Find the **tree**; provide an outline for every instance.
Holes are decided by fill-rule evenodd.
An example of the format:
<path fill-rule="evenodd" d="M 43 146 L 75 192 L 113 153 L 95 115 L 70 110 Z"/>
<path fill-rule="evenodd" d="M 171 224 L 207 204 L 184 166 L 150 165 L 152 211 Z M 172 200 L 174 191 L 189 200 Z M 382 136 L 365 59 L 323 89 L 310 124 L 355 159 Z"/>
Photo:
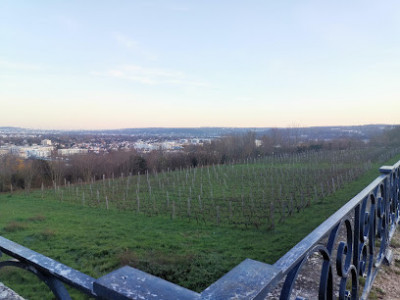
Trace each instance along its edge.
<path fill-rule="evenodd" d="M 80 178 L 85 182 L 89 182 L 93 178 L 95 174 L 94 173 L 96 168 L 99 163 L 99 158 L 97 154 L 93 153 L 90 153 L 86 154 L 77 154 L 72 156 L 70 160 L 71 165 L 73 166 L 73 170 L 75 174 L 76 178 Z"/>
<path fill-rule="evenodd" d="M 128 161 L 129 167 L 129 172 L 132 174 L 136 174 L 140 173 L 142 174 L 146 172 L 147 168 L 147 161 L 141 156 L 137 154 L 134 154 L 129 157 L 129 163 Z"/>
<path fill-rule="evenodd" d="M 61 156 L 57 154 L 57 150 L 53 150 L 51 156 L 50 160 L 48 162 L 49 169 L 52 182 L 55 185 L 60 185 L 62 180 L 64 177 L 65 164 Z"/>
<path fill-rule="evenodd" d="M 18 160 L 16 156 L 11 154 L 6 154 L 8 155 L 4 155 L 0 156 L 0 192 L 3 192 L 10 191 L 12 183 L 12 179 L 13 175 L 17 172 Z"/>

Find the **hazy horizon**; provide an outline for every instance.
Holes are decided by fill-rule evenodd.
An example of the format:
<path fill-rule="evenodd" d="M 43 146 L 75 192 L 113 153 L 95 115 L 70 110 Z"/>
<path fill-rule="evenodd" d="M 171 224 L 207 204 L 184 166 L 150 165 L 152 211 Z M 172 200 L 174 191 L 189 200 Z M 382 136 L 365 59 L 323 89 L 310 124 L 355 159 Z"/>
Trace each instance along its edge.
<path fill-rule="evenodd" d="M 56 130 L 95 130 L 133 128 L 155 128 L 239 127 L 244 128 L 278 127 L 353 126 L 364 124 L 400 124 L 398 113 L 400 109 L 398 78 L 400 74 L 400 3 L 394 0 L 383 3 L 372 1 L 336 1 L 328 4 L 313 0 L 299 2 L 285 1 L 182 1 L 174 0 L 122 1 L 115 3 L 98 1 L 40 2 L 4 0 L 0 2 L 0 126 Z"/>
<path fill-rule="evenodd" d="M 399 124 L 391 124 L 377 123 L 375 124 L 369 124 L 347 125 L 337 125 L 315 126 L 305 126 L 291 125 L 279 127 L 251 127 L 229 126 L 208 126 L 186 127 L 159 127 L 155 126 L 149 127 L 137 127 L 115 128 L 104 128 L 100 129 L 92 128 L 83 129 L 83 128 L 72 129 L 68 128 L 58 128 L 60 129 L 52 128 L 38 128 L 30 127 L 8 126 L 0 126 L 0 128 L 11 128 L 31 130 L 65 131 L 102 131 L 102 130 L 106 131 L 138 129 L 138 130 L 143 129 L 201 129 L 216 128 L 239 129 L 270 129 L 268 128 L 275 129 L 302 128 L 309 128 L 328 127 L 326 128 L 333 127 L 352 127 L 375 126 L 400 126 Z"/>

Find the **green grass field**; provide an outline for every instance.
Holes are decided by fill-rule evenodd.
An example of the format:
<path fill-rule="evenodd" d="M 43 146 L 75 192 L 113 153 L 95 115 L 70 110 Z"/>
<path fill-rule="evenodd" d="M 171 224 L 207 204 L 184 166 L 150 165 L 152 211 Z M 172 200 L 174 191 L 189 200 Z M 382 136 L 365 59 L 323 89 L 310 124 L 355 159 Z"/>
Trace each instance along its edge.
<path fill-rule="evenodd" d="M 0 234 L 5 237 L 92 276 L 97 278 L 123 265 L 127 264 L 186 287 L 196 291 L 201 291 L 247 257 L 272 264 L 313 229 L 379 175 L 378 170 L 381 163 L 376 162 L 370 164 L 369 170 L 355 180 L 346 182 L 335 192 L 315 201 L 309 206 L 277 223 L 274 228 L 266 227 L 242 226 L 228 222 L 221 222 L 217 227 L 215 222 L 200 222 L 194 218 L 178 215 L 174 218 L 168 213 L 151 214 L 147 211 L 139 211 L 111 203 L 108 209 L 104 205 L 92 205 L 86 197 L 85 202 L 68 200 L 65 194 L 61 202 L 58 192 L 36 190 L 28 196 L 24 193 L 0 194 Z M 51 295 L 31 274 L 6 267 L 0 273 L 0 280 L 28 299 L 51 299 Z M 77 299 L 86 298 L 73 290 L 72 298 Z M 398 155 L 386 164 L 392 164 L 400 159 Z M 82 189 L 89 186 L 78 186 Z"/>

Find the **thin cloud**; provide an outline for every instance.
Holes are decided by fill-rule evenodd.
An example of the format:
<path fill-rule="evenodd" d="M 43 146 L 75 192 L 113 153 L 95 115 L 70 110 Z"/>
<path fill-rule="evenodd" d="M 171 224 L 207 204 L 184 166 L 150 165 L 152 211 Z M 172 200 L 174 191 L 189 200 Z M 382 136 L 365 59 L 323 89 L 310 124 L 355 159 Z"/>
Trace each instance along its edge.
<path fill-rule="evenodd" d="M 158 56 L 143 47 L 139 42 L 120 32 L 114 32 L 112 35 L 114 40 L 121 46 L 130 50 L 142 56 L 147 59 L 151 60 L 155 60 L 159 57 Z"/>
<path fill-rule="evenodd" d="M 103 72 L 93 72 L 90 74 L 98 76 L 103 76 L 128 80 L 148 85 L 159 85 L 166 84 L 170 85 L 193 86 L 207 86 L 207 84 L 203 82 L 188 79 L 186 75 L 182 71 L 169 70 L 157 68 L 147 68 L 135 65 L 125 65 L 117 68 L 108 70 Z"/>

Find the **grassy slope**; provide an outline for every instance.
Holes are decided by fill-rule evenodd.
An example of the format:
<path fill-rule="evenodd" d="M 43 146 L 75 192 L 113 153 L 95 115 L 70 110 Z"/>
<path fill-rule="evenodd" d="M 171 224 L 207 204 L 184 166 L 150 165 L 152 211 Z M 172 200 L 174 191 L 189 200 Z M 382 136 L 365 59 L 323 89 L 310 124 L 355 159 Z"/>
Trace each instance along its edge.
<path fill-rule="evenodd" d="M 206 287 L 244 259 L 250 258 L 270 263 L 274 262 L 308 233 L 374 179 L 378 174 L 376 165 L 373 170 L 337 192 L 314 204 L 302 212 L 294 215 L 271 231 L 237 228 L 228 225 L 218 226 L 198 224 L 194 221 L 183 220 L 160 216 L 151 218 L 131 212 L 125 212 L 86 207 L 70 203 L 42 200 L 39 193 L 28 196 L 24 194 L 0 195 L 0 234 L 5 237 L 97 278 L 117 268 L 121 265 L 128 264 L 199 292 Z M 0 274 L 0 279 L 29 299 L 42 299 L 51 296 L 25 273 L 16 272 L 12 269 L 5 269 Z M 77 293 L 72 298 L 82 298 Z M 400 157 L 396 157 L 390 163 L 397 161 Z"/>

